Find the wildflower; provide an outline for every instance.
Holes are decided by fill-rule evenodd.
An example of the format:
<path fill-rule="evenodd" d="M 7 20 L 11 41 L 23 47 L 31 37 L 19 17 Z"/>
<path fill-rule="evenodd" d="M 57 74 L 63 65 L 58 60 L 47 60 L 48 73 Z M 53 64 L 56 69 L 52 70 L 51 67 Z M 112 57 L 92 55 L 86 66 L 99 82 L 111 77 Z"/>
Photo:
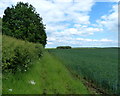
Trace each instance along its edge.
<path fill-rule="evenodd" d="M 12 91 L 12 89 L 9 89 L 7 90 Z"/>
<path fill-rule="evenodd" d="M 37 83 L 33 80 L 32 80 L 29 82 L 33 85 L 35 85 Z"/>

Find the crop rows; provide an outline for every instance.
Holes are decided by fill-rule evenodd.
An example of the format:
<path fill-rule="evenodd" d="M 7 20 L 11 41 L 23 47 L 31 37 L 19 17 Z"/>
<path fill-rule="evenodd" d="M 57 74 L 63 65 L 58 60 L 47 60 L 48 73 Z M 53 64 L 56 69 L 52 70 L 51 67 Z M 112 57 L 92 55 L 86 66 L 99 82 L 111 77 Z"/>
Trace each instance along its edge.
<path fill-rule="evenodd" d="M 56 56 L 72 71 L 84 78 L 93 83 L 100 88 L 104 89 L 104 90 L 109 92 L 110 93 L 117 93 L 119 92 L 118 87 L 118 49 L 112 48 L 108 49 L 54 49 L 48 50 L 48 51 Z"/>

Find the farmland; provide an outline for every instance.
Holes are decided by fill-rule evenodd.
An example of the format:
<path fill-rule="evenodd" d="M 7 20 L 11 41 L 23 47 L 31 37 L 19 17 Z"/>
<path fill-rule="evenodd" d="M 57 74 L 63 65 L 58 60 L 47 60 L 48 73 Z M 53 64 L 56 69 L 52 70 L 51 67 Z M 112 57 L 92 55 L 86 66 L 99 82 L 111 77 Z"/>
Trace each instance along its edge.
<path fill-rule="evenodd" d="M 17 39 L 7 36 L 3 35 L 2 41 L 3 45 L 2 48 L 3 56 L 2 61 L 3 59 L 3 74 L 2 81 L 3 79 L 2 88 L 3 94 L 44 94 L 42 93 L 49 94 L 95 94 L 92 91 L 87 89 L 87 86 L 84 85 L 82 80 L 79 79 L 74 77 L 71 73 L 71 72 L 76 74 L 88 81 L 95 84 L 97 87 L 103 89 L 109 93 L 117 93 L 117 82 L 118 78 L 117 74 L 118 62 L 118 49 L 114 48 L 102 49 L 91 48 L 91 49 L 60 49 L 43 49 L 41 45 L 36 43 L 32 43 Z M 11 73 L 12 69 L 16 68 L 18 69 L 24 68 L 24 64 L 27 64 L 28 68 L 17 72 Z M 26 56 L 30 59 L 26 58 L 24 62 L 23 59 L 21 61 L 21 56 Z M 15 49 L 19 49 L 17 54 L 19 54 L 19 57 L 16 53 Z M 41 56 L 39 58 L 39 54 L 40 52 Z M 15 62 L 20 62 L 16 64 Z M 13 66 L 11 70 L 11 68 L 10 66 Z M 27 61 L 31 61 L 30 63 Z M 14 66 L 16 65 L 18 66 L 16 67 Z"/>
<path fill-rule="evenodd" d="M 87 49 L 81 48 L 82 49 L 77 48 L 79 49 L 49 49 L 48 51 L 55 56 L 58 56 L 56 57 L 64 63 L 67 68 L 76 74 L 77 74 L 88 81 L 95 84 L 98 87 L 105 90 L 106 92 L 111 93 L 116 93 L 120 90 L 117 90 L 118 78 L 118 49 L 116 48 L 89 48 L 91 49 L 85 48 Z"/>

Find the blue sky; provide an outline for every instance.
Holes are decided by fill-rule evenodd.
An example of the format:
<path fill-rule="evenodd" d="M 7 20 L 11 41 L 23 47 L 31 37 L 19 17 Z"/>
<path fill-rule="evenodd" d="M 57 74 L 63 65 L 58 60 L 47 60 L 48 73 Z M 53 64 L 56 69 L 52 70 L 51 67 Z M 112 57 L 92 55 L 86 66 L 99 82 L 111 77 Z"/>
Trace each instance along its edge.
<path fill-rule="evenodd" d="M 113 8 L 111 7 L 117 3 L 114 2 L 97 2 L 93 5 L 92 10 L 90 13 L 90 22 L 92 23 L 96 23 L 96 20 L 100 18 L 101 16 L 109 14 L 110 12 L 109 11 Z"/>
<path fill-rule="evenodd" d="M 32 0 L 8 0 L 0 0 L 0 15 L 2 18 L 4 10 L 7 6 L 15 5 L 18 1 L 20 1 L 27 2 L 33 5 L 36 8 L 37 14 L 38 12 L 43 19 L 43 23 L 46 24 L 46 29 L 47 37 L 47 44 L 46 46 L 47 48 L 60 46 L 63 45 L 68 45 L 74 47 L 108 47 L 118 46 L 118 32 L 117 28 L 118 14 L 118 6 L 117 2 L 113 2 L 114 0 L 110 0 L 111 2 L 95 2 L 98 0 L 74 0 L 74 3 L 73 0 L 36 0 L 36 2 L 35 2 Z"/>

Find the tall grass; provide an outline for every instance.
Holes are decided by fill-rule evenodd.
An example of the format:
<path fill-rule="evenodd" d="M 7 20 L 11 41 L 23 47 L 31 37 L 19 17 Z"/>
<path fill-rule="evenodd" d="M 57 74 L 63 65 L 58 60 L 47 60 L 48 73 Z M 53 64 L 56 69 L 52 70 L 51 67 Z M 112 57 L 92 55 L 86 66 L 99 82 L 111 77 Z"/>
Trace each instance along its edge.
<path fill-rule="evenodd" d="M 65 67 L 57 60 L 56 60 L 49 54 L 45 52 L 43 57 L 41 59 L 34 62 L 34 66 L 28 71 L 24 73 L 16 73 L 15 75 L 9 74 L 9 75 L 7 79 L 3 79 L 3 94 L 37 94 L 44 94 L 42 93 L 49 94 L 89 94 L 89 93 L 86 88 L 82 83 L 82 82 L 74 78 L 70 75 L 69 71 L 67 71 Z M 34 81 L 35 83 L 35 85 L 33 85 L 29 82 L 31 81 Z M 12 91 L 9 91 L 9 89 L 12 89 Z"/>

